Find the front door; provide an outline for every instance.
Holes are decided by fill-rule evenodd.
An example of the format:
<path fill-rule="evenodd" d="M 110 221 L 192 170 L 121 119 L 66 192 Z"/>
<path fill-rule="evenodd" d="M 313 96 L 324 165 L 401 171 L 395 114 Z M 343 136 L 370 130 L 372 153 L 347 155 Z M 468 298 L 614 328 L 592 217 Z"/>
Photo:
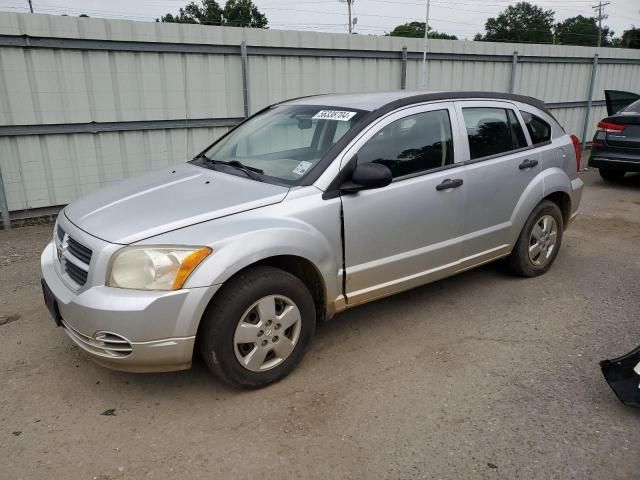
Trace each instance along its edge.
<path fill-rule="evenodd" d="M 451 274 L 461 254 L 462 218 L 465 206 L 465 186 L 464 167 L 456 162 L 456 155 L 461 143 L 453 105 L 448 103 L 412 107 L 393 113 L 378 123 L 357 142 L 348 154 L 349 158 L 357 151 L 357 163 L 376 162 L 388 166 L 393 176 L 393 183 L 383 188 L 342 195 L 345 236 L 346 289 L 349 307 L 354 305 L 416 286 Z"/>

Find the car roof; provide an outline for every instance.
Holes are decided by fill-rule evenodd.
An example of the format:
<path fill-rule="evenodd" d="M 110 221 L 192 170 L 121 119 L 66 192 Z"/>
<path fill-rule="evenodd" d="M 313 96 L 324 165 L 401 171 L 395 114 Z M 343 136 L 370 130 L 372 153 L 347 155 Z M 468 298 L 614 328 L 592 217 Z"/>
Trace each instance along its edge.
<path fill-rule="evenodd" d="M 469 99 L 485 99 L 514 101 L 528 104 L 547 112 L 547 108 L 543 102 L 535 98 L 521 95 L 497 92 L 469 91 L 415 91 L 400 90 L 396 91 L 349 94 L 328 94 L 303 97 L 283 102 L 284 105 L 322 105 L 372 111 L 383 109 L 387 110 L 413 104 L 434 101 L 439 101 Z"/>
<path fill-rule="evenodd" d="M 440 93 L 438 92 L 423 92 L 400 90 L 395 91 L 360 93 L 338 94 L 325 94 L 303 97 L 284 102 L 284 104 L 319 105 L 335 106 L 370 111 L 375 110 L 400 99 L 411 97 L 426 93 Z"/>

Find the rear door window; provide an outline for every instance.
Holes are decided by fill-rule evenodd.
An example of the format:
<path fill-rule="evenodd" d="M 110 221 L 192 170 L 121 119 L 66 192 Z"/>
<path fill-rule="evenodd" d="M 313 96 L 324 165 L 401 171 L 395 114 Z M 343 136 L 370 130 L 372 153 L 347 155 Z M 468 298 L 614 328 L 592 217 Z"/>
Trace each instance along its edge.
<path fill-rule="evenodd" d="M 551 127 L 548 123 L 537 116 L 525 111 L 520 111 L 532 141 L 534 145 L 545 143 L 551 140 Z"/>
<path fill-rule="evenodd" d="M 505 153 L 527 146 L 523 130 L 513 110 L 490 107 L 469 107 L 462 109 L 469 144 L 470 156 L 472 160 Z"/>

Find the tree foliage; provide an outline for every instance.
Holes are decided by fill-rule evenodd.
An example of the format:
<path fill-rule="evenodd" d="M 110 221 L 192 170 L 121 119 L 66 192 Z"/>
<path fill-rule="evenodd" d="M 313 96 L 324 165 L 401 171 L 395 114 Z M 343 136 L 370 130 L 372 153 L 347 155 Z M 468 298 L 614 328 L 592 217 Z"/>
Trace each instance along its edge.
<path fill-rule="evenodd" d="M 556 25 L 556 43 L 567 45 L 598 46 L 598 27 L 597 20 L 592 17 L 590 18 L 580 15 L 566 19 Z M 611 39 L 614 33 L 607 27 L 603 27 L 601 34 L 601 46 L 612 46 Z"/>
<path fill-rule="evenodd" d="M 624 32 L 621 39 L 620 46 L 624 48 L 640 49 L 640 28 L 634 27 L 630 29 L 625 31 Z"/>
<path fill-rule="evenodd" d="M 391 36 L 403 37 L 424 38 L 425 28 L 425 22 L 417 22 L 415 21 L 396 26 L 388 35 Z M 428 38 L 443 39 L 455 40 L 459 39 L 455 35 L 451 35 L 432 30 L 430 26 L 429 31 Z"/>
<path fill-rule="evenodd" d="M 514 5 L 510 5 L 495 18 L 489 18 L 485 24 L 485 35 L 477 34 L 475 40 L 502 42 L 551 43 L 553 39 L 554 10 L 546 10 L 527 2 L 520 2 Z"/>
<path fill-rule="evenodd" d="M 228 0 L 223 8 L 214 0 L 201 0 L 201 4 L 197 4 L 192 1 L 183 8 L 180 8 L 176 16 L 169 13 L 161 17 L 158 21 L 166 23 L 180 23 L 245 27 L 262 28 L 268 28 L 268 21 L 266 16 L 260 12 L 256 5 L 250 0 Z"/>

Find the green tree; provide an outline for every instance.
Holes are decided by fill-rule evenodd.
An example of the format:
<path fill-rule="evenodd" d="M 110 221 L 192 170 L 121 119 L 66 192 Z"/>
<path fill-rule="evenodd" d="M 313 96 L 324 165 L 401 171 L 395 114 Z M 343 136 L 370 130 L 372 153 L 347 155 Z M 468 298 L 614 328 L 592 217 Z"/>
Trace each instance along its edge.
<path fill-rule="evenodd" d="M 509 6 L 496 17 L 488 19 L 485 24 L 485 35 L 478 34 L 473 40 L 503 42 L 551 43 L 553 42 L 553 34 L 552 30 L 555 14 L 553 10 L 546 10 L 527 2 L 520 2 Z"/>
<path fill-rule="evenodd" d="M 391 36 L 403 37 L 424 38 L 425 28 L 425 22 L 417 22 L 416 21 L 396 26 L 388 35 Z M 443 39 L 455 40 L 459 39 L 455 35 L 451 35 L 444 33 L 437 32 L 430 27 L 429 30 L 428 38 Z"/>
<path fill-rule="evenodd" d="M 590 18 L 580 15 L 566 19 L 556 25 L 556 43 L 567 45 L 598 46 L 598 29 L 597 20 L 592 17 Z M 601 34 L 601 46 L 611 46 L 611 39 L 613 32 L 607 27 L 603 27 Z"/>
<path fill-rule="evenodd" d="M 261 28 L 267 28 L 268 21 L 265 15 L 260 12 L 255 4 L 250 0 L 228 0 L 223 8 L 214 0 L 202 0 L 200 6 L 193 1 L 182 8 L 180 8 L 177 14 L 173 15 L 169 13 L 161 17 L 158 21 L 169 23 L 182 23 L 212 25 L 220 25 L 246 27 Z"/>
<path fill-rule="evenodd" d="M 624 31 L 621 39 L 620 46 L 624 48 L 640 49 L 640 28 L 633 27 L 629 30 Z"/>
<path fill-rule="evenodd" d="M 184 8 L 180 8 L 176 16 L 169 13 L 161 17 L 160 21 L 167 23 L 208 24 L 219 25 L 223 24 L 223 11 L 219 4 L 214 0 L 202 0 L 201 6 L 193 2 L 187 4 Z"/>
<path fill-rule="evenodd" d="M 266 16 L 258 10 L 257 6 L 250 0 L 227 0 L 224 10 L 224 14 L 225 22 L 230 26 L 243 26 L 257 28 L 267 28 L 268 24 L 268 21 Z"/>

